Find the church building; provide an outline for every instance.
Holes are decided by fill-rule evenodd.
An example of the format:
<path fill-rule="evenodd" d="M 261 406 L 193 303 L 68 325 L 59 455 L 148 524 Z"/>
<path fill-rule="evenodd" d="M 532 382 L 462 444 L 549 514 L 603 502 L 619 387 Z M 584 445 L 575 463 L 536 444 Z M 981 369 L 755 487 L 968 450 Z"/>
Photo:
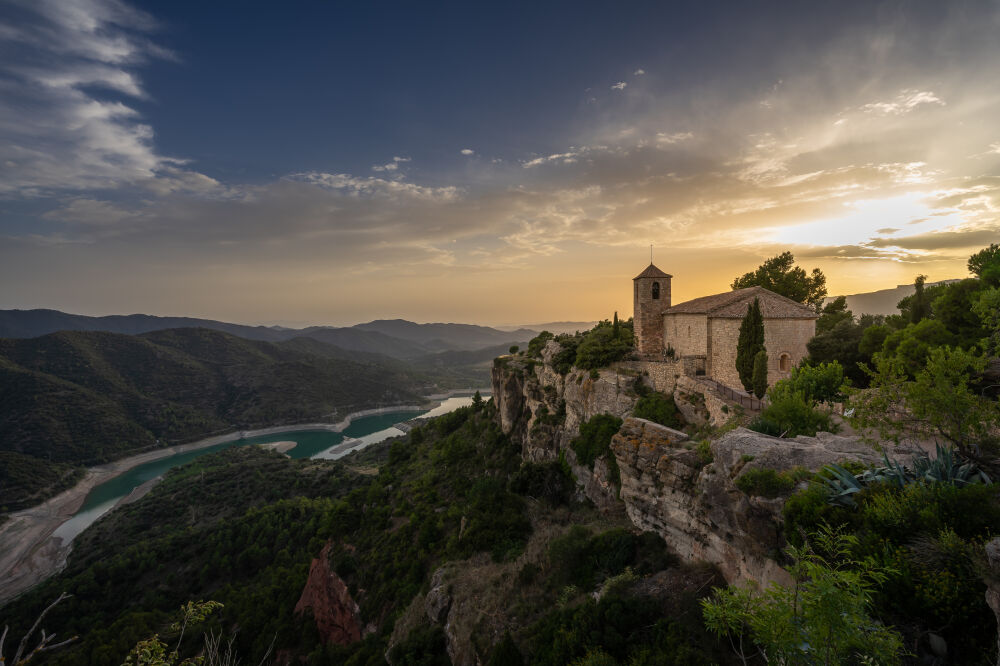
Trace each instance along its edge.
<path fill-rule="evenodd" d="M 768 385 L 789 376 L 791 369 L 808 355 L 806 344 L 815 334 L 815 324 L 818 316 L 813 309 L 764 288 L 756 286 L 698 298 L 675 305 L 671 304 L 671 276 L 652 264 L 634 278 L 634 324 L 638 351 L 643 358 L 670 360 L 680 363 L 685 373 L 710 378 L 724 385 L 743 390 L 735 364 L 740 325 L 754 299 L 758 299 L 764 320 L 765 346 L 768 357 Z"/>

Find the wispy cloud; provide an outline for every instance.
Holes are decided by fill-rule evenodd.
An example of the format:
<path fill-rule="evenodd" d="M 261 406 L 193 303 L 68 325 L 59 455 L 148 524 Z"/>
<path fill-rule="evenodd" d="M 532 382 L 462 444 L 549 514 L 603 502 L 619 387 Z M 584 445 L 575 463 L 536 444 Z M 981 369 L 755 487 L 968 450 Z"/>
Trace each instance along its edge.
<path fill-rule="evenodd" d="M 863 113 L 879 115 L 904 115 L 911 112 L 919 106 L 928 104 L 944 106 L 945 102 L 934 93 L 930 91 L 902 90 L 892 101 L 872 102 L 859 107 Z"/>
<path fill-rule="evenodd" d="M 475 154 L 475 151 L 471 149 L 467 148 L 460 150 L 461 155 L 470 156 Z"/>
<path fill-rule="evenodd" d="M 615 90 L 622 91 L 627 87 L 627 83 L 623 81 L 619 81 L 610 87 L 611 90 Z"/>
<path fill-rule="evenodd" d="M 36 196 L 55 191 L 115 188 L 124 184 L 153 179 L 164 167 L 178 168 L 184 162 L 156 152 L 153 129 L 130 103 L 102 95 L 109 91 L 135 100 L 148 97 L 135 68 L 154 58 L 171 58 L 172 54 L 152 43 L 146 36 L 158 26 L 151 16 L 116 0 L 14 0 L 28 20 L 0 31 L 0 39 L 14 57 L 0 64 L 3 92 L 0 96 L 0 196 Z"/>

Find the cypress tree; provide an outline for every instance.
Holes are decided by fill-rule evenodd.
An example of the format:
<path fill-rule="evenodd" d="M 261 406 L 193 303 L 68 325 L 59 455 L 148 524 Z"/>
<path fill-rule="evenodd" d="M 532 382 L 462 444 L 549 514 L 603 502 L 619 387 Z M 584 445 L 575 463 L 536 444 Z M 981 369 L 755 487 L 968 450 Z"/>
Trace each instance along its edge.
<path fill-rule="evenodd" d="M 764 350 L 764 331 L 763 320 L 758 299 L 756 297 L 748 310 L 741 323 L 738 341 L 736 360 L 735 364 L 742 384 L 747 392 L 751 392 L 753 388 L 753 370 L 755 357 L 758 352 Z"/>
<path fill-rule="evenodd" d="M 620 326 L 618 318 L 617 311 L 614 312 L 613 327 L 613 338 L 616 340 L 620 338 Z"/>
<path fill-rule="evenodd" d="M 768 376 L 767 367 L 768 359 L 766 351 L 762 349 L 755 355 L 753 364 L 752 381 L 753 394 L 759 399 L 763 398 L 768 388 Z"/>

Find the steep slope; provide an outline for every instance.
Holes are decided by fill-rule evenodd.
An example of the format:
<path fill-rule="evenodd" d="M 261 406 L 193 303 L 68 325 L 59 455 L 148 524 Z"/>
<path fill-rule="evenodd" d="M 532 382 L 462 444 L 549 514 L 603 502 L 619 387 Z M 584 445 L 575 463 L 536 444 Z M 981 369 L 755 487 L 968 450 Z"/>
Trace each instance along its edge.
<path fill-rule="evenodd" d="M 480 403 L 430 421 L 407 436 L 338 461 L 293 461 L 250 447 L 228 450 L 171 471 L 149 495 L 104 517 L 79 537 L 65 570 L 0 611 L 16 636 L 60 590 L 74 595 L 45 617 L 46 629 L 80 637 L 79 642 L 51 656 L 46 663 L 118 666 L 132 645 L 155 632 L 172 643 L 178 637 L 167 627 L 178 607 L 189 599 L 214 599 L 225 605 L 207 627 L 189 628 L 181 655 L 196 654 L 201 630 L 235 634 L 234 646 L 244 663 L 259 663 L 273 639 L 275 663 L 352 664 L 400 664 L 571 663 L 599 650 L 626 664 L 635 656 L 659 664 L 728 663 L 720 643 L 701 626 L 697 603 L 716 579 L 710 569 L 677 565 L 660 538 L 628 529 L 622 515 L 605 516 L 572 498 L 572 483 L 559 466 L 522 465 L 517 450 L 500 431 L 491 405 Z"/>
<path fill-rule="evenodd" d="M 107 461 L 149 447 L 197 438 L 215 431 L 326 418 L 378 405 L 420 402 L 418 395 L 429 387 L 426 378 L 406 368 L 345 360 L 346 352 L 310 353 L 291 345 L 252 341 L 208 329 L 172 329 L 135 336 L 96 332 L 63 332 L 32 339 L 0 340 L 0 449 L 32 457 L 41 468 L 49 461 L 84 465 Z M 0 505 L 12 506 L 39 488 L 3 486 Z M 17 459 L 20 466 L 28 464 L 28 458 Z"/>

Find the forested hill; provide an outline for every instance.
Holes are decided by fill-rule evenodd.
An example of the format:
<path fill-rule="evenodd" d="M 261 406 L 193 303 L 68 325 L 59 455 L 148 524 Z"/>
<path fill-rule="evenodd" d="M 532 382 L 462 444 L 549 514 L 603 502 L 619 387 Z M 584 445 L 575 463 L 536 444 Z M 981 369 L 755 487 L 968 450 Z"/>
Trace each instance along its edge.
<path fill-rule="evenodd" d="M 474 350 L 494 346 L 525 342 L 535 336 L 538 332 L 525 329 L 505 331 L 479 325 L 434 323 L 420 324 L 399 319 L 374 321 L 349 327 L 314 326 L 301 329 L 243 325 L 212 320 L 183 317 L 163 317 L 141 314 L 94 317 L 44 309 L 28 310 L 0 310 L 0 338 L 30 338 L 61 331 L 100 331 L 133 335 L 174 328 L 204 328 L 221 331 L 252 340 L 278 342 L 300 337 L 307 337 L 351 351 L 380 354 L 398 359 L 413 360 L 428 354 L 451 350 Z"/>
<path fill-rule="evenodd" d="M 347 360 L 348 353 L 317 342 L 303 346 L 302 342 L 274 343 L 247 340 L 208 329 L 173 329 L 134 336 L 97 332 L 62 332 L 31 339 L 0 339 L 0 505 L 10 508 L 22 504 L 27 495 L 57 489 L 58 475 L 69 472 L 67 465 L 86 465 L 112 460 L 147 447 L 191 439 L 217 431 L 305 421 L 380 405 L 418 402 L 429 387 L 426 377 L 398 364 Z"/>

